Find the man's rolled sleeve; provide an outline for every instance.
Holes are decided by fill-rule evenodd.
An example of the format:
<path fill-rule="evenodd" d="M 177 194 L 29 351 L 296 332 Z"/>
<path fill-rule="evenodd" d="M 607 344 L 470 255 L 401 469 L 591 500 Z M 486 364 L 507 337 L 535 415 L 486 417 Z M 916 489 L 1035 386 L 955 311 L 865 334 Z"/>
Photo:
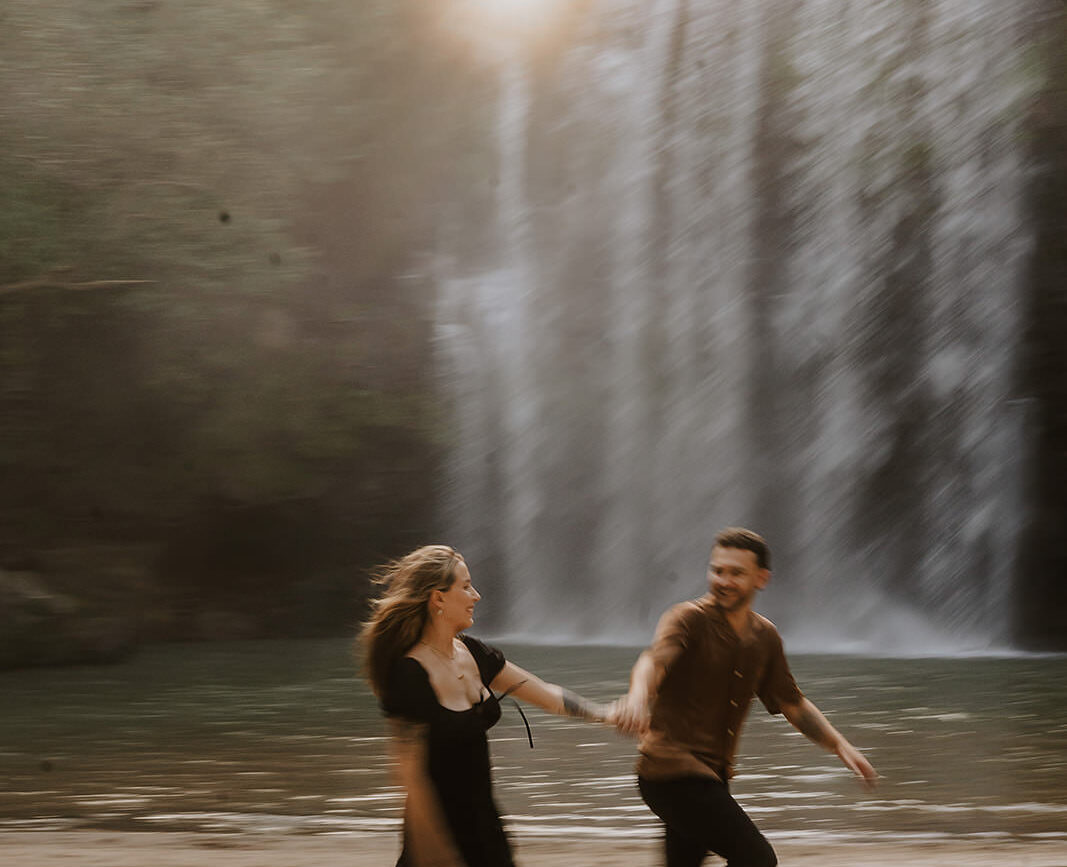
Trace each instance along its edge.
<path fill-rule="evenodd" d="M 667 671 L 680 654 L 689 646 L 692 638 L 689 613 L 693 606 L 688 603 L 681 603 L 671 608 L 661 617 L 652 643 L 647 652 L 657 669 Z"/>

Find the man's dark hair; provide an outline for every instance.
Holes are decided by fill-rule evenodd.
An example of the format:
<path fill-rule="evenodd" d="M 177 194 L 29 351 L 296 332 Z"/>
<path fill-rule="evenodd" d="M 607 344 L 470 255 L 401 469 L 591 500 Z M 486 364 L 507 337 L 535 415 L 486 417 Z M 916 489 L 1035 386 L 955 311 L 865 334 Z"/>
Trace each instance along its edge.
<path fill-rule="evenodd" d="M 719 532 L 715 538 L 714 546 L 752 551 L 756 556 L 758 568 L 770 569 L 770 552 L 766 541 L 758 534 L 748 529 L 737 527 L 728 527 Z"/>

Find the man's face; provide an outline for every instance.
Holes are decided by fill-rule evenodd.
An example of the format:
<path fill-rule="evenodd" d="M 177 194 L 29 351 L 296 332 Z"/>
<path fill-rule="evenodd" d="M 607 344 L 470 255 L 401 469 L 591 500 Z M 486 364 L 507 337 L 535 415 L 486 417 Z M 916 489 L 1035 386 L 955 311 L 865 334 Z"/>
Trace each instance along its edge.
<path fill-rule="evenodd" d="M 708 569 L 709 590 L 719 607 L 728 612 L 739 610 L 750 605 L 757 591 L 765 586 L 770 576 L 770 570 L 758 566 L 756 554 L 748 550 L 716 546 L 712 551 Z"/>

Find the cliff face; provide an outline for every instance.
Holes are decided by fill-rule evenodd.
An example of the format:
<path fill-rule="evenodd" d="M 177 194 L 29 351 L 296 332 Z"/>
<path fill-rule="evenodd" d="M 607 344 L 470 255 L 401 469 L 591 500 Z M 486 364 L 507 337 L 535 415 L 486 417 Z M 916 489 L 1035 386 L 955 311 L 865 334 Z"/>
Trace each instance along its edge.
<path fill-rule="evenodd" d="M 145 583 L 148 572 L 142 560 L 149 552 L 132 548 L 100 547 L 49 551 L 46 557 L 8 569 L 0 569 L 0 669 L 33 665 L 54 665 L 115 662 L 127 657 L 152 630 L 153 621 L 158 615 L 158 605 L 153 605 L 155 595 Z"/>
<path fill-rule="evenodd" d="M 0 15 L 0 493 L 0 666 L 114 658 L 140 638 L 182 639 L 335 633 L 353 628 L 368 590 L 364 567 L 436 536 L 432 529 L 437 455 L 445 438 L 432 370 L 432 289 L 421 260 L 436 230 L 434 206 L 462 176 L 479 106 L 467 84 L 472 67 L 435 31 L 442 4 L 405 0 L 276 4 L 269 16 L 255 0 L 216 4 L 34 2 L 11 0 Z"/>
<path fill-rule="evenodd" d="M 1067 397 L 1067 52 L 1067 7 L 1062 2 L 1045 3 L 1035 40 L 1046 83 L 1033 106 L 1031 117 L 1033 180 L 1030 194 L 1031 212 L 1036 229 L 1036 242 L 1029 277 L 1029 303 L 1025 358 L 1021 373 L 1022 391 L 1031 404 L 1032 456 L 1029 483 L 1032 520 L 1025 535 L 1018 579 L 1017 636 L 1021 644 L 1042 648 L 1067 648 Z"/>

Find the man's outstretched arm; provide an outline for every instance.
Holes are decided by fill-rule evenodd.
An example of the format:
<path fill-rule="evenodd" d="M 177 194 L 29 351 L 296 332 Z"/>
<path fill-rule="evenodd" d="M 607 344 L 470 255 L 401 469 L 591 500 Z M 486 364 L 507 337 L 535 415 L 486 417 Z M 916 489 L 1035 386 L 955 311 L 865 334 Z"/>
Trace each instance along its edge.
<path fill-rule="evenodd" d="M 650 710 L 665 676 L 685 646 L 686 629 L 680 618 L 680 608 L 669 609 L 661 618 L 652 645 L 640 655 L 631 672 L 629 692 L 616 702 L 615 724 L 622 733 L 632 735 L 641 734 L 647 729 L 650 721 Z"/>
<path fill-rule="evenodd" d="M 843 763 L 862 779 L 867 788 L 873 788 L 877 779 L 877 773 L 868 760 L 839 732 L 830 723 L 814 704 L 805 697 L 798 702 L 781 706 L 782 713 L 791 724 L 808 739 L 838 756 Z"/>
<path fill-rule="evenodd" d="M 656 664 L 650 652 L 646 650 L 640 655 L 631 672 L 629 692 L 616 702 L 616 725 L 623 734 L 638 735 L 648 727 L 650 706 L 652 699 L 656 694 L 664 672 L 662 668 Z"/>

